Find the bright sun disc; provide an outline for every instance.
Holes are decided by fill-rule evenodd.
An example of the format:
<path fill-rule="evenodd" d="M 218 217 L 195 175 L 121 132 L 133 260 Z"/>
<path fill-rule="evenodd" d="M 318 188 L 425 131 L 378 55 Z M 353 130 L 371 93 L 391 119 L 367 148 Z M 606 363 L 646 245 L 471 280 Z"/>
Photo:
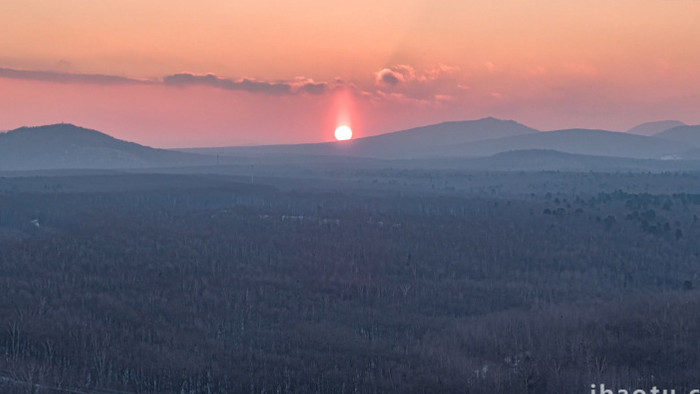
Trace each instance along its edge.
<path fill-rule="evenodd" d="M 337 127 L 335 131 L 335 138 L 340 141 L 348 140 L 352 138 L 352 131 L 350 127 L 343 125 L 338 127 Z"/>

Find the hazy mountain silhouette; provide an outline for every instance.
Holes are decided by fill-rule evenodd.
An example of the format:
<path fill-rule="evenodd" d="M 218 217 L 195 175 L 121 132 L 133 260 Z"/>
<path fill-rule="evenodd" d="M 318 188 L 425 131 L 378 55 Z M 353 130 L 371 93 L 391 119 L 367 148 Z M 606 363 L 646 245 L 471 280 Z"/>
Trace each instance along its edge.
<path fill-rule="evenodd" d="M 648 136 L 653 136 L 660 133 L 678 126 L 685 126 L 685 123 L 675 120 L 665 120 L 663 121 L 657 121 L 644 123 L 634 127 L 628 130 L 627 133 Z"/>
<path fill-rule="evenodd" d="M 198 153 L 228 155 L 261 155 L 270 154 L 279 155 L 283 154 L 292 155 L 337 155 L 382 158 L 408 158 L 425 156 L 427 152 L 439 152 L 446 147 L 458 144 L 463 144 L 482 140 L 531 134 L 539 131 L 513 121 L 500 120 L 493 118 L 485 118 L 480 120 L 447 122 L 374 136 L 353 139 L 349 141 L 307 144 L 240 147 L 208 148 L 184 149 L 182 151 Z"/>
<path fill-rule="evenodd" d="M 680 142 L 690 147 L 700 148 L 700 125 L 689 126 L 685 125 L 683 126 L 678 126 L 662 132 L 655 135 L 655 137 L 666 140 Z"/>
<path fill-rule="evenodd" d="M 576 129 L 541 132 L 516 122 L 486 118 L 480 120 L 444 123 L 348 141 L 308 144 L 241 147 L 186 149 L 179 151 L 156 149 L 116 139 L 100 132 L 66 124 L 17 129 L 0 134 L 0 171 L 54 169 L 121 169 L 210 166 L 218 164 L 245 166 L 254 162 L 263 165 L 279 166 L 285 163 L 331 163 L 355 166 L 369 159 L 399 160 L 406 164 L 408 158 L 429 167 L 443 163 L 472 158 L 467 168 L 517 169 L 644 168 L 676 168 L 675 164 L 661 164 L 661 160 L 639 162 L 603 160 L 599 157 L 637 159 L 679 159 L 696 160 L 700 158 L 700 126 L 681 126 L 661 133 L 654 137 L 601 130 Z M 385 165 L 374 161 L 371 165 Z M 681 164 L 684 169 L 690 164 Z"/>
<path fill-rule="evenodd" d="M 656 138 L 602 130 L 582 129 L 569 129 L 548 132 L 544 132 L 490 140 L 479 141 L 472 143 L 452 146 L 430 153 L 434 156 L 490 156 L 498 153 L 519 150 L 541 149 L 558 151 L 566 153 L 587 155 L 647 159 L 659 159 L 669 155 L 678 154 L 685 151 L 689 148 L 681 143 Z"/>
<path fill-rule="evenodd" d="M 310 144 L 188 149 L 184 151 L 209 154 L 252 156 L 312 155 L 323 156 L 335 156 L 339 155 L 386 159 L 407 159 L 461 157 L 485 157 L 499 153 L 517 150 L 552 150 L 566 153 L 588 155 L 645 159 L 658 159 L 671 156 L 675 157 L 692 148 L 678 141 L 604 130 L 575 129 L 541 132 L 518 123 L 490 118 L 480 120 L 444 123 L 342 142 L 334 142 Z"/>
<path fill-rule="evenodd" d="M 56 124 L 38 127 L 23 127 L 0 134 L 0 171 L 17 170 L 62 169 L 76 168 L 85 169 L 111 169 L 180 166 L 212 162 L 212 158 L 179 152 L 152 148 L 120 140 L 94 130 L 86 129 L 70 124 Z"/>

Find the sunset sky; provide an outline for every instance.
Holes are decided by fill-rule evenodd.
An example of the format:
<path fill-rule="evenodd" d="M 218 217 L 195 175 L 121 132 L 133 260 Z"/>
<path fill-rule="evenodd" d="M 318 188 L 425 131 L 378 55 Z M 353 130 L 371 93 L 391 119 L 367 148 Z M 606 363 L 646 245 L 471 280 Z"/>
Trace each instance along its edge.
<path fill-rule="evenodd" d="M 333 131 L 339 123 L 349 123 L 358 137 L 450 120 L 474 119 L 489 116 L 512 119 L 540 129 L 583 127 L 625 130 L 644 121 L 675 119 L 691 124 L 700 123 L 700 0 L 436 0 L 356 0 L 352 2 L 247 0 L 99 0 L 0 0 L 0 131 L 27 125 L 67 122 L 100 130 L 116 137 L 158 147 L 177 147 L 326 141 L 333 139 Z"/>

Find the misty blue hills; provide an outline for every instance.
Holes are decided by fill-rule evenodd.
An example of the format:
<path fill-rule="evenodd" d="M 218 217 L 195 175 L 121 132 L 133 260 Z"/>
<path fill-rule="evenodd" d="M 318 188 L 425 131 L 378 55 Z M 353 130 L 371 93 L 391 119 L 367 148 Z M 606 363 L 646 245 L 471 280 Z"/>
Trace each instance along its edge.
<path fill-rule="evenodd" d="M 479 120 L 447 122 L 341 142 L 278 145 L 195 148 L 171 150 L 153 148 L 117 139 L 103 133 L 69 124 L 58 124 L 35 127 L 23 127 L 0 134 L 0 172 L 38 170 L 62 170 L 73 169 L 116 170 L 195 168 L 209 169 L 220 166 L 262 163 L 283 165 L 291 163 L 378 166 L 397 168 L 456 168 L 494 170 L 607 170 L 640 171 L 700 170 L 700 125 L 687 125 L 677 121 L 646 122 L 625 132 L 585 129 L 541 131 L 510 120 L 485 118 Z"/>
<path fill-rule="evenodd" d="M 657 121 L 644 123 L 636 126 L 628 130 L 627 129 L 627 133 L 647 136 L 653 136 L 676 127 L 683 126 L 687 126 L 684 123 L 676 120 L 664 120 L 662 121 Z"/>

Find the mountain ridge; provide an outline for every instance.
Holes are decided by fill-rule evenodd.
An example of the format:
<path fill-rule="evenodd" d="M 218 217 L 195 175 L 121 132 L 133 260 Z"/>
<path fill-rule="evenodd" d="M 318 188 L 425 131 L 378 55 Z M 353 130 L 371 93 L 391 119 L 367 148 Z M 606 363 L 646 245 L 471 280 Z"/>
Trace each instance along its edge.
<path fill-rule="evenodd" d="M 678 142 L 692 145 L 697 148 L 700 148 L 700 125 L 684 125 L 682 126 L 678 126 L 664 131 L 654 135 L 654 137 L 666 140 Z"/>
<path fill-rule="evenodd" d="M 338 141 L 287 145 L 233 146 L 226 147 L 194 148 L 178 149 L 179 151 L 206 154 L 233 155 L 286 154 L 323 155 L 343 155 L 390 159 L 398 159 L 409 158 L 413 155 L 421 155 L 423 150 L 457 144 L 474 142 L 486 139 L 513 136 L 536 133 L 540 131 L 511 120 L 503 120 L 490 117 L 474 120 L 452 121 L 423 126 L 339 142 Z"/>
<path fill-rule="evenodd" d="M 473 144 L 453 146 L 447 151 L 440 152 L 441 155 L 482 157 L 508 151 L 538 149 L 559 151 L 565 153 L 600 156 L 646 159 L 657 159 L 666 155 L 678 153 L 687 150 L 685 146 L 677 142 L 650 137 L 597 129 L 582 129 L 578 128 L 549 131 L 533 134 L 489 140 L 478 141 Z"/>
<path fill-rule="evenodd" d="M 660 133 L 675 127 L 680 126 L 685 126 L 686 124 L 680 121 L 676 120 L 664 120 L 660 121 L 655 121 L 643 123 L 629 129 L 625 133 L 648 136 L 653 136 Z"/>

